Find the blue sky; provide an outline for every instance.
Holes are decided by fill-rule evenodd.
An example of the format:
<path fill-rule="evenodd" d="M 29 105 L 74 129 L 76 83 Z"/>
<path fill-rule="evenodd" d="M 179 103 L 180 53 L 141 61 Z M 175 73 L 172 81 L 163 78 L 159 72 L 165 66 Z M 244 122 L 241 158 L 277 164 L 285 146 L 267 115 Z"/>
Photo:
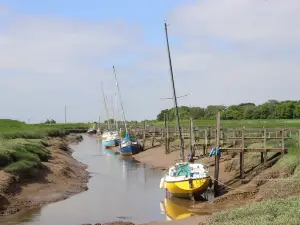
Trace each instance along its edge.
<path fill-rule="evenodd" d="M 0 101 L 1 105 L 0 118 L 11 118 L 26 121 L 30 117 L 31 122 L 40 122 L 52 117 L 59 122 L 64 122 L 64 105 L 68 107 L 68 120 L 72 122 L 97 120 L 99 115 L 106 120 L 101 90 L 101 82 L 103 82 L 106 94 L 110 100 L 116 91 L 112 68 L 115 64 L 120 83 L 127 119 L 132 120 L 154 119 L 161 109 L 172 107 L 174 102 L 168 100 L 163 101 L 159 98 L 172 96 L 164 29 L 164 20 L 168 20 L 171 50 L 175 80 L 178 95 L 191 94 L 179 100 L 179 104 L 205 107 L 211 104 L 238 104 L 242 102 L 253 102 L 258 104 L 271 99 L 285 100 L 290 99 L 299 99 L 298 86 L 300 79 L 298 75 L 298 67 L 300 43 L 300 3 L 296 0 L 279 1 L 241 0 L 193 0 L 104 1 L 54 0 L 50 1 L 30 0 L 0 0 Z M 109 99 L 109 111 L 113 110 Z M 119 103 L 116 111 L 120 112 Z"/>
<path fill-rule="evenodd" d="M 162 23 L 166 20 L 169 12 L 176 7 L 194 1 L 188 0 L 148 0 L 144 1 L 138 0 L 128 0 L 124 1 L 118 0 L 111 0 L 107 1 L 101 0 L 88 0 L 84 1 L 80 0 L 48 0 L 44 1 L 36 0 L 28 0 L 24 1 L 20 0 L 11 0 L 7 1 L 0 1 L 17 12 L 24 14 L 48 16 L 71 19 L 94 21 L 124 20 L 129 23 L 137 25 L 142 28 L 145 35 L 145 38 L 148 42 L 156 44 L 164 44 Z"/>

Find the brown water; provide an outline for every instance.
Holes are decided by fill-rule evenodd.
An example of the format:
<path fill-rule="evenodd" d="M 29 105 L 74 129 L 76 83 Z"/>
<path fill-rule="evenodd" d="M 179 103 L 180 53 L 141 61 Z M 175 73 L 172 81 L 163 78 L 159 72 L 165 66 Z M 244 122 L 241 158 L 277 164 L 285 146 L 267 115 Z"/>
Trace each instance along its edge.
<path fill-rule="evenodd" d="M 84 136 L 84 140 L 80 144 L 71 146 L 75 151 L 73 155 L 76 159 L 88 166 L 88 171 L 92 174 L 88 184 L 89 190 L 62 201 L 45 206 L 39 209 L 33 210 L 24 214 L 1 223 L 7 225 L 55 225 L 77 225 L 87 223 L 102 223 L 114 221 L 131 221 L 137 223 L 143 223 L 151 221 L 162 221 L 168 219 L 163 211 L 171 212 L 173 219 L 189 216 L 191 204 L 191 201 L 175 200 L 169 199 L 168 202 L 165 201 L 165 194 L 163 190 L 159 189 L 159 185 L 163 172 L 150 170 L 146 165 L 138 162 L 130 157 L 125 158 L 120 156 L 109 150 L 104 149 L 102 142 L 94 137 Z M 204 213 L 194 212 L 194 214 L 200 215 Z M 169 203 L 166 208 L 164 203 Z"/>

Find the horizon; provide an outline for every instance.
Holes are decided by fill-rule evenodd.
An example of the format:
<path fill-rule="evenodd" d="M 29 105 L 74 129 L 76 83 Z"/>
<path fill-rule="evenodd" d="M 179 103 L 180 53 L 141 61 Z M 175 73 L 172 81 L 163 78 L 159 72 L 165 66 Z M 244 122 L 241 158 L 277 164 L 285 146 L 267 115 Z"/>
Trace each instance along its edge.
<path fill-rule="evenodd" d="M 178 100 L 179 106 L 205 107 L 209 105 L 231 105 L 249 102 L 259 105 L 270 99 L 275 99 L 279 101 L 300 99 L 297 89 L 300 78 L 297 74 L 297 64 L 300 59 L 300 32 L 297 28 L 300 21 L 300 2 L 294 0 L 284 1 L 242 1 L 225 0 L 221 2 L 214 0 L 197 1 L 193 0 L 139 1 L 135 0 L 102 2 L 94 0 L 85 1 L 71 0 L 44 2 L 36 0 L 21 1 L 15 0 L 1 0 L 0 5 L 0 72 L 2 80 L 0 84 L 0 118 L 15 119 L 32 123 L 39 123 L 48 119 L 53 119 L 59 123 L 63 123 L 65 118 L 65 105 L 67 109 L 67 123 L 97 121 L 100 116 L 102 122 L 106 119 L 101 87 L 102 80 L 111 115 L 114 96 L 117 92 L 112 67 L 115 66 L 127 121 L 154 120 L 161 110 L 173 107 L 173 100 L 160 100 L 172 96 L 171 86 L 164 28 L 164 20 L 169 24 L 168 30 L 177 96 L 191 94 Z M 117 113 L 117 120 L 121 119 L 121 109 L 118 102 Z"/>

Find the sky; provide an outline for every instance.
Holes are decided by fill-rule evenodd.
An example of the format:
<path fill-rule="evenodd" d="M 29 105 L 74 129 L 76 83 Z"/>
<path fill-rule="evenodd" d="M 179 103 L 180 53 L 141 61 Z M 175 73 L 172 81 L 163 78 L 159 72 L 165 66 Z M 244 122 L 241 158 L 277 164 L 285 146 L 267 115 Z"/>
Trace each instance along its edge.
<path fill-rule="evenodd" d="M 298 89 L 300 82 L 299 70 L 300 50 L 300 2 L 296 0 L 154 0 L 112 0 L 108 1 L 96 0 L 44 0 L 0 0 L 0 118 L 17 119 L 32 123 L 38 123 L 50 118 L 64 123 L 64 110 L 67 106 L 67 122 L 80 122 L 97 121 L 100 115 L 101 122 L 106 119 L 101 82 L 107 99 L 108 109 L 111 116 L 114 110 L 116 119 L 121 119 L 120 98 L 114 105 L 114 96 L 117 91 L 112 66 L 115 66 L 127 120 L 155 119 L 159 112 L 174 105 L 172 100 L 163 100 L 162 98 L 172 97 L 172 93 L 164 28 L 165 20 L 169 24 L 168 30 L 177 96 L 190 94 L 183 98 L 178 99 L 179 105 L 197 106 L 238 104 L 244 102 L 262 103 L 270 99 L 285 100 L 298 100 L 300 95 Z"/>

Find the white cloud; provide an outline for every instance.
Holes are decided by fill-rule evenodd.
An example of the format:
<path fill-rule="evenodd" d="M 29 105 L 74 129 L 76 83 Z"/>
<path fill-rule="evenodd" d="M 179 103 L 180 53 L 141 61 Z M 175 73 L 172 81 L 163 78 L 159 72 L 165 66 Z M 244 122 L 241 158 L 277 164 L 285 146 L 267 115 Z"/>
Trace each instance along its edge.
<path fill-rule="evenodd" d="M 111 65 L 115 63 L 124 102 L 127 118 L 131 120 L 149 118 L 154 118 L 160 110 L 173 105 L 172 100 L 160 100 L 160 98 L 172 96 L 167 54 L 163 35 L 158 45 L 147 44 L 141 27 L 121 21 L 101 21 L 95 22 L 38 16 L 16 15 L 3 6 L 0 10 L 0 20 L 6 22 L 0 28 L 0 101 L 3 108 L 0 112 L 0 117 L 20 117 L 25 119 L 29 116 L 38 122 L 46 117 L 53 117 L 63 122 L 64 104 L 68 105 L 68 120 L 97 120 L 99 114 L 105 118 L 101 89 L 101 80 L 103 80 L 106 94 L 111 97 L 116 90 Z M 205 0 L 186 3 L 169 13 L 169 32 L 177 95 L 192 94 L 179 100 L 179 104 L 203 106 L 211 104 L 233 104 L 243 102 L 253 102 L 258 103 L 271 99 L 299 99 L 298 88 L 300 81 L 298 62 L 300 58 L 300 3 L 295 0 L 282 1 L 278 0 L 267 1 L 259 0 Z M 163 29 L 163 20 L 161 26 L 157 28 L 158 32 Z M 143 29 L 147 29 L 146 24 Z"/>
<path fill-rule="evenodd" d="M 300 78 L 298 74 L 298 62 L 300 58 L 300 32 L 298 28 L 300 24 L 300 2 L 295 0 L 284 1 L 276 0 L 271 1 L 253 0 L 226 0 L 222 1 L 206 0 L 184 5 L 173 12 L 168 21 L 171 25 L 168 32 L 180 38 L 180 46 L 175 48 L 174 61 L 174 66 L 177 70 L 178 75 L 182 81 L 180 88 L 184 90 L 195 90 L 195 97 L 191 102 L 196 105 L 203 104 L 230 104 L 245 101 L 263 102 L 269 98 L 286 99 L 299 99 L 297 88 Z"/>
<path fill-rule="evenodd" d="M 87 22 L 54 18 L 38 16 L 16 15 L 13 11 L 3 8 L 0 18 L 5 22 L 0 30 L 0 59 L 1 95 L 0 99 L 4 106 L 0 113 L 0 117 L 26 117 L 32 115 L 38 122 L 46 117 L 57 116 L 60 121 L 64 120 L 59 114 L 64 105 L 74 105 L 77 110 L 72 119 L 77 120 L 88 120 L 97 118 L 99 113 L 103 111 L 100 84 L 102 79 L 108 88 L 113 87 L 112 70 L 107 68 L 106 64 L 112 64 L 115 58 L 123 57 L 125 62 L 127 54 L 138 53 L 140 49 L 141 32 L 139 28 L 121 21 L 93 22 Z"/>
<path fill-rule="evenodd" d="M 178 28 L 180 32 L 185 31 L 186 36 L 197 34 L 198 37 L 216 37 L 233 41 L 241 42 L 248 41 L 256 43 L 262 41 L 282 42 L 286 44 L 286 41 L 297 41 L 300 36 L 300 32 L 298 28 L 300 24 L 300 19 L 299 15 L 300 7 L 300 2 L 297 0 L 289 0 L 285 1 L 279 0 L 226 0 L 222 1 L 212 0 L 205 0 L 203 1 L 197 1 L 193 4 L 186 5 L 178 9 L 173 13 L 172 18 L 173 22 Z"/>

